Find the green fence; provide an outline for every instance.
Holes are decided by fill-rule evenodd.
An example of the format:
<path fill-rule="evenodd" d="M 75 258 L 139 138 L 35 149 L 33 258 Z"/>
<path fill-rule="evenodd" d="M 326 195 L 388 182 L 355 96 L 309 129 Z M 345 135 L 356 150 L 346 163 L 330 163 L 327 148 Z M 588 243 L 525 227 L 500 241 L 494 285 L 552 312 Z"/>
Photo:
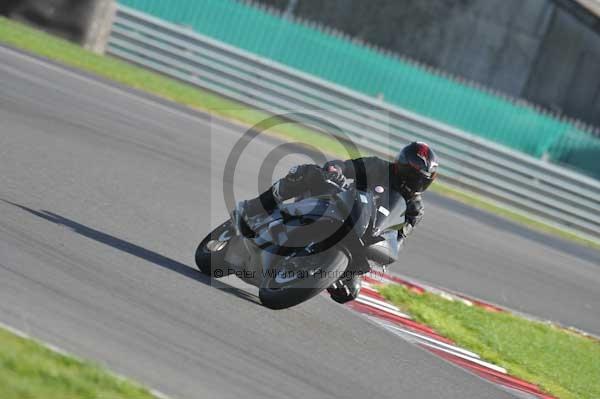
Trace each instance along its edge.
<path fill-rule="evenodd" d="M 412 111 L 457 127 L 476 135 L 524 152 L 539 158 L 544 157 L 557 163 L 565 164 L 599 178 L 600 170 L 600 139 L 569 122 L 551 116 L 528 106 L 474 87 L 414 63 L 356 43 L 349 39 L 310 25 L 289 20 L 259 7 L 233 0 L 173 0 L 169 1 L 147 0 L 118 0 L 123 4 L 180 25 L 188 26 L 198 32 L 371 96 L 383 95 L 386 101 Z"/>

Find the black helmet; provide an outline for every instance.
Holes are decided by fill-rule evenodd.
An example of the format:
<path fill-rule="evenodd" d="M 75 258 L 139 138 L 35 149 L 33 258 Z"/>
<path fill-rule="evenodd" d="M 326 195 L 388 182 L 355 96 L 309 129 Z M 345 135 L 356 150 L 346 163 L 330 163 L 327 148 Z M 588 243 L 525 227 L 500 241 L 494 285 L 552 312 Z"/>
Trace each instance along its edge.
<path fill-rule="evenodd" d="M 419 193 L 425 191 L 435 179 L 437 174 L 438 162 L 437 156 L 427 143 L 420 142 L 413 142 L 402 149 L 397 157 L 395 161 L 394 170 L 395 174 L 402 179 L 403 188 L 412 193 Z"/>

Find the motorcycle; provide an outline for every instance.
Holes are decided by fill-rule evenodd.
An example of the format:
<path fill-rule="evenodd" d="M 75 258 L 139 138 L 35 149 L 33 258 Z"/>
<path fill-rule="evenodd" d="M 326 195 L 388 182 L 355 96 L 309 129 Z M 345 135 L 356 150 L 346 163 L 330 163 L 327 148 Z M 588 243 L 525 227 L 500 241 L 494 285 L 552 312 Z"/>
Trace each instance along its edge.
<path fill-rule="evenodd" d="M 398 232 L 404 225 L 405 202 L 401 195 L 380 186 L 365 191 L 359 190 L 352 184 L 338 184 L 330 182 L 328 192 L 297 198 L 295 202 L 282 204 L 272 213 L 249 218 L 245 223 L 249 230 L 242 234 L 234 211 L 231 218 L 219 226 L 203 239 L 196 251 L 195 257 L 196 265 L 203 274 L 216 278 L 233 274 L 244 281 L 259 288 L 259 297 L 262 304 L 270 309 L 282 309 L 297 305 L 315 296 L 336 282 L 349 276 L 368 273 L 374 265 L 385 267 L 398 259 L 399 251 Z"/>

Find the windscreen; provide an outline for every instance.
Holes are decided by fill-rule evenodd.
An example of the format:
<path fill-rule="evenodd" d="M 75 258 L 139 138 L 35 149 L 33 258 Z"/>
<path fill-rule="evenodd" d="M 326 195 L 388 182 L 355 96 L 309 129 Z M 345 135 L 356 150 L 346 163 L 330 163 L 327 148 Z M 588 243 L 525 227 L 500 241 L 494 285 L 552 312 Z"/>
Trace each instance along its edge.
<path fill-rule="evenodd" d="M 375 232 L 381 233 L 387 230 L 400 229 L 404 224 L 405 220 L 406 202 L 399 192 L 387 190 L 379 195 L 377 199 L 376 198 L 377 214 L 374 225 Z"/>

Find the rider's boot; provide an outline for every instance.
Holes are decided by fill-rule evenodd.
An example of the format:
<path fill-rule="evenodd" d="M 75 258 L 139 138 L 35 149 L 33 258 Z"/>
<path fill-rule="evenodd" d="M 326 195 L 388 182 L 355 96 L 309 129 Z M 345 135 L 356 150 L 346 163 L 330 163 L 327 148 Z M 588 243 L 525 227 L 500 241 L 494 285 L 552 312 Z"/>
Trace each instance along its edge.
<path fill-rule="evenodd" d="M 351 274 L 353 275 L 349 278 L 339 280 L 332 285 L 327 290 L 333 300 L 339 303 L 343 304 L 356 299 L 359 295 L 361 288 L 362 279 L 360 275 L 356 274 Z"/>

